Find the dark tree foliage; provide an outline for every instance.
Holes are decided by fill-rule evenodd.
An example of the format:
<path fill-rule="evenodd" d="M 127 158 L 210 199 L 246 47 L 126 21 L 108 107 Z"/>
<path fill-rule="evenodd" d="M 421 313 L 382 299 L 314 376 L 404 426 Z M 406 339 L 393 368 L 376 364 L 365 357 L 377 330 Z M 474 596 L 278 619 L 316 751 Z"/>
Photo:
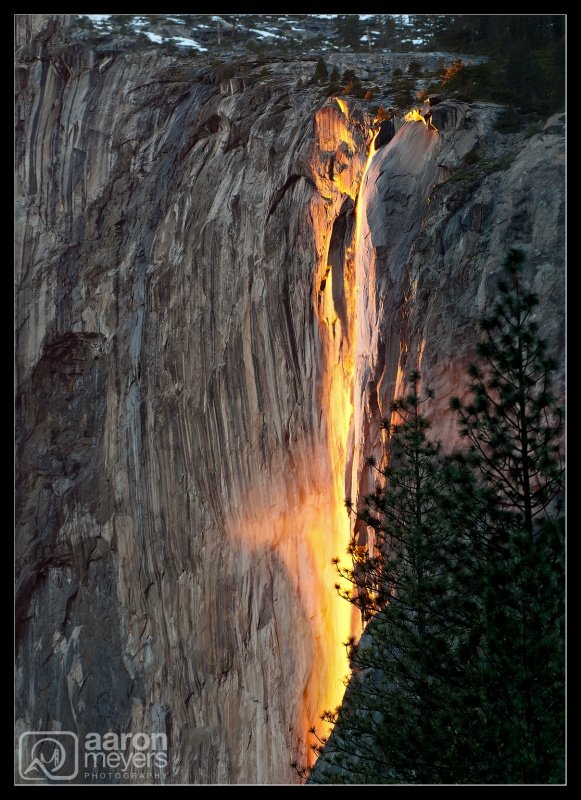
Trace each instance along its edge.
<path fill-rule="evenodd" d="M 422 73 L 422 67 L 420 63 L 415 61 L 413 61 L 408 64 L 407 69 L 407 73 L 411 76 L 416 79 L 420 77 Z"/>
<path fill-rule="evenodd" d="M 361 43 L 360 39 L 363 34 L 363 28 L 361 23 L 357 14 L 350 14 L 348 15 L 339 15 L 337 19 L 337 31 L 340 44 L 357 49 L 361 48 Z"/>
<path fill-rule="evenodd" d="M 396 69 L 393 73 L 394 80 L 392 85 L 393 97 L 393 103 L 396 108 L 402 110 L 408 110 L 414 101 L 416 78 L 401 75 L 401 70 Z"/>
<path fill-rule="evenodd" d="M 397 43 L 396 30 L 396 24 L 394 19 L 387 15 L 382 15 L 380 26 L 380 43 L 382 47 L 387 47 L 392 46 Z"/>
<path fill-rule="evenodd" d="M 485 630 L 482 655 L 486 680 L 484 702 L 489 719 L 483 748 L 489 753 L 489 780 L 534 783 L 558 782 L 564 775 L 564 578 L 563 468 L 560 453 L 562 414 L 551 391 L 555 363 L 548 355 L 532 316 L 539 300 L 522 285 L 523 252 L 511 249 L 505 263 L 507 278 L 499 283 L 499 296 L 492 313 L 480 322 L 484 337 L 478 349 L 483 366 L 471 368 L 472 401 L 466 405 L 456 399 L 452 402 L 461 419 L 461 433 L 470 445 L 463 464 L 478 476 L 480 502 L 485 504 L 487 515 L 487 556 L 483 564 L 484 585 L 483 602 Z"/>
<path fill-rule="evenodd" d="M 492 313 L 481 319 L 480 363 L 470 368 L 470 402 L 452 401 L 467 446 L 454 456 L 443 457 L 439 444 L 429 439 L 429 425 L 420 408 L 430 395 L 420 398 L 418 373 L 410 377 L 410 394 L 394 403 L 391 423 L 383 421 L 389 436 L 389 467 L 379 469 L 372 458 L 368 463 L 378 473 L 378 483 L 356 514 L 371 533 L 372 545 L 365 550 L 351 543 L 352 569 L 337 569 L 354 584 L 354 592 L 341 592 L 369 621 L 359 644 L 349 643 L 353 673 L 342 707 L 325 717 L 336 723 L 328 743 L 321 741 L 313 781 L 324 783 L 558 783 L 564 780 L 564 588 L 563 467 L 561 461 L 562 414 L 551 389 L 555 363 L 548 357 L 533 315 L 539 299 L 523 285 L 523 252 L 510 250 Z"/>
<path fill-rule="evenodd" d="M 320 57 L 317 61 L 313 78 L 314 81 L 320 83 L 326 81 L 328 78 L 328 72 L 327 67 L 322 57 Z"/>
<path fill-rule="evenodd" d="M 353 69 L 345 69 L 342 76 L 342 92 L 356 97 L 363 97 L 365 93 L 365 89 L 364 89 L 360 79 Z"/>
<path fill-rule="evenodd" d="M 444 85 L 447 92 L 469 101 L 477 99 L 503 103 L 519 109 L 546 115 L 564 109 L 565 73 L 565 41 L 564 16 L 560 15 L 435 15 L 431 24 L 429 47 L 455 52 L 487 55 L 489 60 L 485 63 L 467 66 Z"/>

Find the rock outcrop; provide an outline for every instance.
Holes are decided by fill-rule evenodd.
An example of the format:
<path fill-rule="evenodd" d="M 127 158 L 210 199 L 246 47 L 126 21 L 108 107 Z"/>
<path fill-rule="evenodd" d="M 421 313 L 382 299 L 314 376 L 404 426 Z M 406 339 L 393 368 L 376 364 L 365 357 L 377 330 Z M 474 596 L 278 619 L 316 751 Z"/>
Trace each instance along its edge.
<path fill-rule="evenodd" d="M 555 348 L 562 340 L 563 132 L 559 118 L 530 140 L 493 133 L 494 108 L 439 104 L 440 134 L 409 122 L 372 158 L 361 193 L 372 119 L 362 103 L 326 100 L 316 88 L 294 89 L 301 65 L 279 63 L 268 73 L 250 61 L 239 75 L 219 80 L 215 69 L 155 52 L 125 53 L 109 44 L 101 49 L 67 38 L 65 17 L 18 17 L 17 22 L 17 482 L 17 730 L 164 731 L 169 740 L 169 767 L 156 782 L 298 782 L 290 762 L 307 760 L 306 730 L 324 708 L 339 702 L 347 664 L 341 643 L 356 624 L 333 589 L 332 557 L 345 552 L 350 524 L 341 505 L 345 492 L 363 486 L 362 458 L 378 446 L 377 425 L 406 369 L 418 364 L 436 390 L 435 431 L 454 441 L 446 405 L 475 346 L 475 318 L 491 297 L 496 272 L 508 245 L 521 244 L 529 255 L 528 268 L 544 298 L 541 318 Z M 452 180 L 463 157 L 478 146 L 496 171 L 475 168 L 465 181 Z"/>

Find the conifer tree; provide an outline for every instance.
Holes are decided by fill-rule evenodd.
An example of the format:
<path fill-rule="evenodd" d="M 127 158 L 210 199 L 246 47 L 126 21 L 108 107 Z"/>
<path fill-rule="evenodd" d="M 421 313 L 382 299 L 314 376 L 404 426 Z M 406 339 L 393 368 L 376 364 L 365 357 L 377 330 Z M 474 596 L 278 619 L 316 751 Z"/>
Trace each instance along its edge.
<path fill-rule="evenodd" d="M 498 297 L 491 314 L 481 320 L 483 337 L 478 350 L 482 364 L 470 369 L 472 399 L 467 405 L 454 398 L 451 406 L 457 411 L 469 450 L 458 465 L 478 476 L 478 489 L 471 495 L 486 512 L 486 537 L 480 540 L 483 585 L 482 596 L 483 619 L 482 658 L 484 724 L 481 740 L 481 761 L 486 754 L 487 782 L 543 783 L 558 782 L 564 779 L 564 576 L 563 469 L 560 452 L 563 415 L 554 398 L 552 384 L 555 362 L 548 356 L 533 315 L 539 299 L 523 286 L 523 252 L 512 248 L 505 261 L 506 278 L 498 284 Z"/>
<path fill-rule="evenodd" d="M 328 71 L 325 63 L 322 57 L 319 57 L 317 61 L 313 78 L 313 81 L 320 83 L 326 81 L 328 78 Z"/>
<path fill-rule="evenodd" d="M 361 47 L 360 39 L 363 31 L 361 23 L 357 14 L 350 14 L 346 15 L 339 15 L 336 22 L 339 44 L 357 49 Z"/>

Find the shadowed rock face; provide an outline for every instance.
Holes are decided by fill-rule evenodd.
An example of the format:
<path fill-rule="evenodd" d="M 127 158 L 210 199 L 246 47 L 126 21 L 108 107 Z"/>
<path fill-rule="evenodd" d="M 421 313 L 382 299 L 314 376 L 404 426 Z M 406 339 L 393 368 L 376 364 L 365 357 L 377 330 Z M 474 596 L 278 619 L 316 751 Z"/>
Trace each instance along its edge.
<path fill-rule="evenodd" d="M 18 18 L 17 31 L 17 519 L 18 730 L 165 731 L 170 743 L 166 782 L 297 782 L 290 761 L 306 761 L 305 731 L 324 707 L 340 701 L 341 645 L 350 624 L 334 595 L 330 558 L 343 552 L 350 531 L 339 506 L 344 493 L 363 486 L 361 459 L 378 446 L 377 423 L 396 391 L 396 375 L 417 363 L 436 390 L 435 429 L 453 443 L 453 429 L 445 408 L 475 347 L 475 318 L 493 296 L 495 276 L 507 246 L 521 244 L 530 255 L 528 268 L 543 299 L 542 322 L 555 347 L 562 339 L 563 134 L 560 119 L 529 141 L 493 134 L 494 108 L 441 103 L 442 134 L 408 123 L 374 157 L 359 195 L 371 120 L 363 108 L 323 100 L 317 90 L 296 91 L 292 64 L 278 64 L 267 83 L 250 64 L 245 75 L 215 83 L 211 71 L 153 52 L 103 52 L 62 38 L 66 18 Z M 452 182 L 433 190 L 476 145 L 488 148 L 501 167 L 475 183 Z M 365 211 L 365 235 L 354 249 L 354 202 Z"/>

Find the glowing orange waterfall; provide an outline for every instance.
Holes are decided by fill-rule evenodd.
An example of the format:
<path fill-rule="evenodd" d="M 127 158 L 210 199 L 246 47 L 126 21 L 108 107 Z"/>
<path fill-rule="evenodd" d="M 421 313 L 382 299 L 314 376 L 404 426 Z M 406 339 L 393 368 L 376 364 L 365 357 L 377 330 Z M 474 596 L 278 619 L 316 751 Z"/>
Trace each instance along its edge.
<path fill-rule="evenodd" d="M 237 569 L 247 569 L 249 585 L 273 583 L 274 568 L 280 576 L 272 601 L 273 628 L 283 661 L 288 655 L 292 668 L 281 662 L 281 675 L 273 689 L 266 674 L 259 679 L 286 702 L 284 737 L 299 763 L 313 764 L 315 754 L 308 748 L 310 728 L 314 725 L 319 735 L 329 733 L 329 724 L 320 722 L 321 713 L 341 705 L 349 670 L 345 641 L 361 632 L 358 611 L 338 595 L 335 585 L 340 582 L 332 558 L 348 559 L 346 552 L 351 538 L 351 520 L 345 508 L 346 486 L 346 467 L 352 452 L 355 298 L 357 289 L 355 275 L 356 250 L 362 211 L 360 202 L 356 202 L 356 231 L 351 246 L 346 248 L 342 285 L 347 313 L 341 321 L 335 307 L 332 288 L 333 278 L 328 256 L 333 225 L 346 197 L 355 199 L 372 157 L 372 143 L 363 174 L 361 170 L 360 144 L 355 143 L 346 101 L 323 108 L 317 130 L 318 152 L 341 152 L 345 158 L 343 170 L 336 169 L 330 180 L 313 170 L 321 184 L 309 203 L 307 224 L 312 233 L 317 256 L 313 301 L 317 316 L 322 358 L 316 403 L 321 414 L 318 429 L 290 442 L 288 448 L 273 453 L 269 467 L 256 468 L 251 486 L 228 516 L 227 529 L 236 544 Z M 252 607 L 253 590 L 249 594 L 249 626 L 239 636 L 255 665 L 262 661 L 261 609 Z M 245 343 L 243 369 L 252 370 L 252 353 Z M 248 668 L 248 682 L 256 681 L 256 666 Z M 260 425 L 259 406 L 250 409 Z M 285 653 L 284 647 L 292 649 L 292 654 Z"/>
<path fill-rule="evenodd" d="M 335 710 L 342 702 L 349 671 L 347 649 L 342 645 L 352 636 L 358 638 L 361 632 L 360 613 L 338 595 L 335 585 L 340 584 L 342 589 L 352 589 L 350 585 L 339 579 L 331 559 L 337 556 L 342 563 L 348 558 L 346 551 L 352 537 L 352 519 L 346 511 L 344 501 L 349 492 L 347 466 L 352 454 L 353 428 L 353 389 L 356 330 L 355 302 L 358 289 L 356 273 L 357 253 L 365 201 L 360 194 L 365 184 L 366 175 L 373 156 L 373 138 L 368 145 L 368 155 L 358 184 L 347 185 L 345 178 L 338 176 L 334 180 L 340 191 L 356 200 L 356 225 L 351 246 L 346 249 L 343 267 L 343 288 L 347 311 L 347 329 L 343 330 L 335 308 L 332 289 L 332 266 L 326 262 L 331 226 L 324 210 L 319 206 L 312 207 L 315 239 L 321 243 L 321 256 L 324 260 L 320 270 L 321 279 L 316 287 L 316 306 L 324 352 L 324 371 L 321 404 L 327 431 L 328 460 L 331 472 L 331 485 L 325 497 L 324 536 L 315 537 L 318 544 L 315 554 L 321 578 L 322 597 L 327 613 L 324 635 L 327 673 L 325 683 L 320 689 L 318 707 L 310 707 L 309 723 L 315 726 L 319 735 L 329 735 L 330 725 L 319 721 L 323 710 Z M 343 141 L 350 139 L 349 129 L 342 121 L 339 132 Z M 335 99 L 343 114 L 349 113 L 347 103 L 339 97 Z"/>
<path fill-rule="evenodd" d="M 358 289 L 357 264 L 365 199 L 362 195 L 368 169 L 374 154 L 373 148 L 374 136 L 368 146 L 368 154 L 359 185 L 356 206 L 356 221 L 352 247 L 347 250 L 343 272 L 347 310 L 348 330 L 343 331 L 334 307 L 331 285 L 331 266 L 326 264 L 323 288 L 318 299 L 318 312 L 325 348 L 325 386 L 322 405 L 327 421 L 329 458 L 333 477 L 332 498 L 329 510 L 332 516 L 336 547 L 333 555 L 343 560 L 347 558 L 345 552 L 352 535 L 352 520 L 346 512 L 344 502 L 346 496 L 350 495 L 350 478 L 346 473 L 347 462 L 352 452 L 354 354 L 356 337 L 356 321 L 355 306 Z M 333 600 L 334 613 L 331 625 L 335 644 L 330 640 L 330 654 L 333 658 L 326 695 L 326 709 L 334 710 L 342 701 L 349 669 L 346 648 L 337 649 L 336 641 L 346 642 L 352 635 L 358 638 L 361 632 L 361 621 L 358 611 L 335 593 Z M 341 588 L 352 589 L 349 585 L 343 584 Z M 336 575 L 331 585 L 339 582 Z"/>

